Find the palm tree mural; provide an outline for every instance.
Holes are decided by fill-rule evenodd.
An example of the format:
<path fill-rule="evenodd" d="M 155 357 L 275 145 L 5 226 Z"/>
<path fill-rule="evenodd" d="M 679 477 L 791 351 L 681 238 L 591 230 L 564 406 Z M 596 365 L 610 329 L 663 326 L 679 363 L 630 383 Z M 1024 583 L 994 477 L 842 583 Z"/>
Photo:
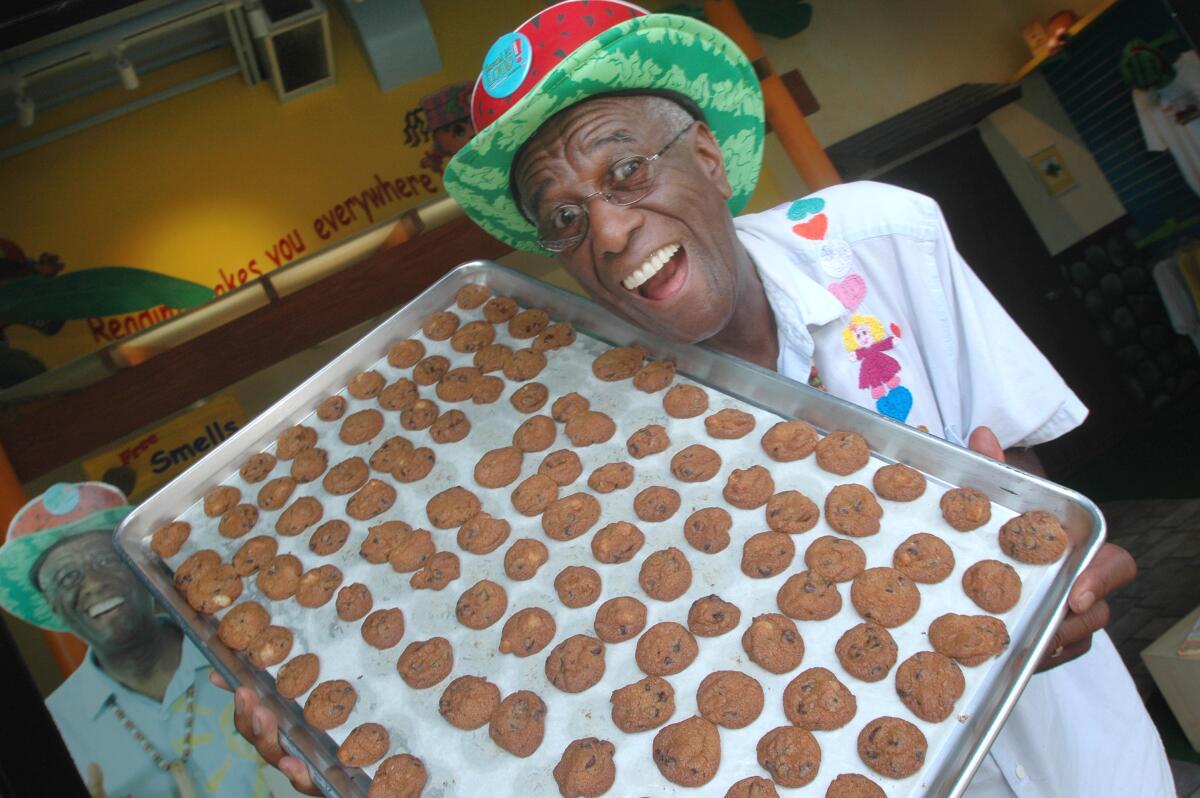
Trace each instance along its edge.
<path fill-rule="evenodd" d="M 213 298 L 213 289 L 196 283 L 132 267 L 101 267 L 63 274 L 64 265 L 56 255 L 46 252 L 34 259 L 28 258 L 15 242 L 0 239 L 0 389 L 7 388 L 46 370 L 45 364 L 31 353 L 10 346 L 6 336 L 7 327 L 18 324 L 27 326 L 44 335 L 56 335 L 68 320 L 133 313 L 163 305 L 173 308 L 189 308 Z"/>

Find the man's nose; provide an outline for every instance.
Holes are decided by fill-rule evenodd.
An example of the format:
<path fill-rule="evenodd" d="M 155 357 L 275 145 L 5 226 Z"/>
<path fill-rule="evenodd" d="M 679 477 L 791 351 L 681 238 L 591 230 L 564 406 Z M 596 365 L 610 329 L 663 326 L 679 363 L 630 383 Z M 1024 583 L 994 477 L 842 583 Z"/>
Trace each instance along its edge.
<path fill-rule="evenodd" d="M 587 206 L 592 240 L 595 253 L 599 256 L 620 254 L 625 251 L 634 232 L 640 228 L 644 220 L 643 212 L 635 205 L 617 205 L 607 201 L 601 194 L 589 199 Z"/>

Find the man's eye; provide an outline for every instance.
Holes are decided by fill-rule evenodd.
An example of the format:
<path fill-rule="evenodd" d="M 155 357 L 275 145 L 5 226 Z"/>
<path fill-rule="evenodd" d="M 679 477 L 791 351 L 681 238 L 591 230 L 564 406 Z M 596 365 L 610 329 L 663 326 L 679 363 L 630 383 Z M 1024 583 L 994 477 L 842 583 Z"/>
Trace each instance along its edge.
<path fill-rule="evenodd" d="M 579 209 L 575 206 L 560 206 L 553 214 L 551 218 L 552 227 L 557 230 L 566 230 L 571 228 L 578 221 L 580 214 Z"/>
<path fill-rule="evenodd" d="M 619 185 L 636 181 L 645 166 L 643 158 L 630 158 L 619 163 L 614 167 L 611 173 L 611 177 L 612 181 L 615 185 Z"/>

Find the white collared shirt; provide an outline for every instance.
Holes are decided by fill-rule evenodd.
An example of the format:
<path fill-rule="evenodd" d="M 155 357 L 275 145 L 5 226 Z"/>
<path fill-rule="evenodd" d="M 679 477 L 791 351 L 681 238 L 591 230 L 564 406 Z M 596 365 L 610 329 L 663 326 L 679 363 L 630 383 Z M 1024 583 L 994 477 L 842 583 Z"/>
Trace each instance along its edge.
<path fill-rule="evenodd" d="M 187 742 L 187 689 L 194 689 L 194 722 L 190 740 L 192 751 L 186 767 L 199 795 L 235 798 L 267 798 L 273 791 L 267 775 L 268 767 L 253 748 L 233 727 L 234 703 L 232 693 L 216 688 L 208 678 L 213 669 L 202 653 L 184 635 L 179 666 L 159 701 L 129 690 L 102 670 L 90 651 L 81 664 L 47 700 L 47 706 L 85 783 L 89 764 L 94 763 L 101 767 L 106 794 L 113 797 L 168 798 L 179 794 L 172 776 L 156 767 L 149 754 L 117 716 L 112 705 L 119 706 L 134 725 L 167 762 L 178 758 Z"/>
<path fill-rule="evenodd" d="M 957 253 L 938 205 L 927 197 L 884 184 L 861 182 L 832 187 L 794 202 L 734 220 L 739 237 L 756 264 L 779 328 L 778 372 L 962 445 L 975 427 L 990 426 L 1004 448 L 1032 445 L 1054 439 L 1079 425 L 1087 415 L 1085 407 Z M 1092 651 L 1072 662 L 1033 677 L 967 791 L 968 798 L 1098 798 L 1105 796 L 1168 798 L 1175 793 L 1162 743 L 1111 640 L 1102 632 L 1094 636 Z"/>

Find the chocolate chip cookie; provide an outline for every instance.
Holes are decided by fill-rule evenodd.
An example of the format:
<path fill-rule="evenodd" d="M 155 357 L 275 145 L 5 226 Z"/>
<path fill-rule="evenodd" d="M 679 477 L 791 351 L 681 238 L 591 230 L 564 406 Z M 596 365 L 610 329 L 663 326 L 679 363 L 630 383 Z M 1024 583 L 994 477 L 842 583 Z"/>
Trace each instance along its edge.
<path fill-rule="evenodd" d="M 714 594 L 710 594 L 693 602 L 689 610 L 687 622 L 688 627 L 694 634 L 705 637 L 715 637 L 732 630 L 740 623 L 740 608 Z"/>
<path fill-rule="evenodd" d="M 352 622 L 360 620 L 370 612 L 373 606 L 373 598 L 368 587 L 361 583 L 354 583 L 343 587 L 339 591 L 335 602 L 335 606 L 338 618 L 343 621 Z"/>
<path fill-rule="evenodd" d="M 848 629 L 839 639 L 835 647 L 835 652 L 842 665 L 849 674 L 864 681 L 873 682 L 879 681 L 886 677 L 898 657 L 898 646 L 887 629 L 874 623 L 864 622 Z"/>
<path fill-rule="evenodd" d="M 713 478 L 720 470 L 722 463 L 720 455 L 709 447 L 699 444 L 693 444 L 681 450 L 672 457 L 670 467 L 672 474 L 682 482 L 693 483 L 703 482 Z"/>
<path fill-rule="evenodd" d="M 641 633 L 645 626 L 647 617 L 647 608 L 640 600 L 629 596 L 621 596 L 606 601 L 598 608 L 593 626 L 599 638 L 606 643 L 617 643 L 631 639 Z"/>
<path fill-rule="evenodd" d="M 452 680 L 443 692 L 439 702 L 439 712 L 452 726 L 464 730 L 475 730 L 486 724 L 500 702 L 500 692 L 497 686 L 482 677 L 467 675 Z"/>
<path fill-rule="evenodd" d="M 242 465 L 239 469 L 240 476 L 247 482 L 252 484 L 260 482 L 268 476 L 274 468 L 277 461 L 274 455 L 263 452 L 251 455 Z"/>
<path fill-rule="evenodd" d="M 739 439 L 753 431 L 756 423 L 754 417 L 748 413 L 735 409 L 724 409 L 707 417 L 704 422 L 706 430 L 711 437 L 718 439 Z"/>
<path fill-rule="evenodd" d="M 482 507 L 479 499 L 468 490 L 458 485 L 440 492 L 429 499 L 426 505 L 426 513 L 432 525 L 439 529 L 457 528 L 481 511 Z"/>
<path fill-rule="evenodd" d="M 730 543 L 729 531 L 732 526 L 732 518 L 727 510 L 717 507 L 710 507 L 698 510 L 690 515 L 684 525 L 684 535 L 688 543 L 698 550 L 708 554 L 714 554 L 725 549 Z"/>
<path fill-rule="evenodd" d="M 1041 565 L 1056 562 L 1063 554 L 1067 545 L 1067 535 L 1057 518 L 1048 512 L 1040 511 L 1024 513 L 1009 520 L 1001 528 L 999 534 L 1000 547 L 1003 552 L 1014 559 L 1024 563 Z"/>
<path fill-rule="evenodd" d="M 615 781 L 616 771 L 613 759 L 615 748 L 611 742 L 592 737 L 575 740 L 568 745 L 558 763 L 552 771 L 561 795 L 573 798 L 596 798 L 609 790 Z"/>
<path fill-rule="evenodd" d="M 812 454 L 820 438 L 815 428 L 803 421 L 797 420 L 777 422 L 762 436 L 761 445 L 765 453 L 772 459 L 779 462 L 791 462 L 803 459 Z"/>
<path fill-rule="evenodd" d="M 989 613 L 1002 614 L 1013 608 L 1019 602 L 1022 586 L 1021 579 L 1012 566 L 996 560 L 982 560 L 969 567 L 963 574 L 962 585 L 965 594 L 978 606 Z"/>
<path fill-rule="evenodd" d="M 686 627 L 674 622 L 662 622 L 652 626 L 644 632 L 637 642 L 635 657 L 638 667 L 649 676 L 668 676 L 682 672 L 693 662 L 698 654 L 698 646 L 694 637 Z"/>
<path fill-rule="evenodd" d="M 722 493 L 728 503 L 740 509 L 755 509 L 766 504 L 775 491 L 774 481 L 770 473 L 765 467 L 755 465 L 745 469 L 733 469 Z"/>
<path fill-rule="evenodd" d="M 721 753 L 720 737 L 716 726 L 704 718 L 694 716 L 685 720 L 663 727 L 655 736 L 652 748 L 653 760 L 665 779 L 685 787 L 699 787 L 709 782 L 715 775 L 720 765 Z"/>
<path fill-rule="evenodd" d="M 318 678 L 320 671 L 320 664 L 319 657 L 313 653 L 304 653 L 293 658 L 281 667 L 276 676 L 276 690 L 283 697 L 290 700 L 296 699 L 311 688 Z"/>
<path fill-rule="evenodd" d="M 605 564 L 618 564 L 630 561 L 644 545 L 645 536 L 638 527 L 628 522 L 619 521 L 605 526 L 594 535 L 591 542 L 591 549 L 596 560 Z"/>
<path fill-rule="evenodd" d="M 786 673 L 798 667 L 803 658 L 804 652 L 803 640 L 793 621 L 785 616 L 775 613 L 767 613 L 755 617 L 743 636 L 741 642 L 743 648 L 752 661 L 771 673 L 780 674 Z"/>
<path fill-rule="evenodd" d="M 387 752 L 390 746 L 390 736 L 384 727 L 377 723 L 365 723 L 355 728 L 345 739 L 337 751 L 337 757 L 342 764 L 348 767 L 366 767 L 380 760 Z"/>
<path fill-rule="evenodd" d="M 923 651 L 915 654 L 904 661 L 897 670 L 895 684 L 897 695 L 909 710 L 921 719 L 935 723 L 943 721 L 953 713 L 956 701 L 964 694 L 965 680 L 959 665 L 949 658 L 937 652 Z"/>
<path fill-rule="evenodd" d="M 554 422 L 549 416 L 541 415 L 534 415 L 521 424 L 514 433 L 512 440 L 514 446 L 526 453 L 543 451 L 547 449 L 553 444 L 557 434 L 557 430 Z"/>
<path fill-rule="evenodd" d="M 820 519 L 820 512 L 816 504 L 801 492 L 794 490 L 786 490 L 775 494 L 768 500 L 765 511 L 767 525 L 774 531 L 789 534 L 801 534 L 812 529 Z"/>
<path fill-rule="evenodd" d="M 509 522 L 503 519 L 494 518 L 486 512 L 481 512 L 463 524 L 459 529 L 457 535 L 457 542 L 460 548 L 469 553 L 480 555 L 487 554 L 493 551 L 505 542 L 509 536 L 511 529 Z"/>
<path fill-rule="evenodd" d="M 582 410 L 571 415 L 566 421 L 564 431 L 575 447 L 583 447 L 603 443 L 607 441 L 615 434 L 616 426 L 612 419 L 605 414 L 598 411 L 588 410 Z"/>
<path fill-rule="evenodd" d="M 858 433 L 847 431 L 834 431 L 818 442 L 815 447 L 816 460 L 819 467 L 826 471 L 843 476 L 849 475 L 865 466 L 869 460 L 870 450 L 866 440 Z"/>
<path fill-rule="evenodd" d="M 693 418 L 707 412 L 709 405 L 707 393 L 698 386 L 689 384 L 681 384 L 673 386 L 663 397 L 663 406 L 666 413 L 673 418 L 682 419 Z"/>
<path fill-rule="evenodd" d="M 504 569 L 507 576 L 516 581 L 523 581 L 531 579 L 535 576 L 538 569 L 548 560 L 549 554 L 548 550 L 543 542 L 529 538 L 523 538 L 516 541 L 506 552 L 504 558 Z"/>
<path fill-rule="evenodd" d="M 764 706 L 764 695 L 762 687 L 757 680 L 739 671 L 724 670 L 711 673 L 703 679 L 697 690 L 697 704 L 700 715 L 718 726 L 733 729 L 743 728 L 758 718 Z"/>
<path fill-rule="evenodd" d="M 330 730 L 343 724 L 349 716 L 357 700 L 357 693 L 347 680 L 330 680 L 317 685 L 310 694 L 305 703 L 304 716 L 309 725 L 322 730 Z"/>
<path fill-rule="evenodd" d="M 509 485 L 519 476 L 524 453 L 518 447 L 510 446 L 491 450 L 485 453 L 479 460 L 474 469 L 474 479 L 481 486 L 487 488 L 497 488 Z"/>
<path fill-rule="evenodd" d="M 692 579 L 692 572 L 689 564 L 682 551 L 675 547 L 671 547 L 651 553 L 643 562 L 639 574 L 639 584 L 649 597 L 662 601 L 672 601 L 681 596 L 689 589 Z"/>
<path fill-rule="evenodd" d="M 676 374 L 676 367 L 674 362 L 669 360 L 655 360 L 641 367 L 633 376 L 633 384 L 636 389 L 648 393 L 653 393 L 663 390 L 673 382 Z"/>
<path fill-rule="evenodd" d="M 434 637 L 427 640 L 411 642 L 401 654 L 397 663 L 397 671 L 408 686 L 417 689 L 426 689 L 435 685 L 447 677 L 453 667 L 453 649 L 449 641 L 442 637 Z"/>
<path fill-rule="evenodd" d="M 589 400 L 576 392 L 570 392 L 555 400 L 551 409 L 551 416 L 555 421 L 564 423 L 577 413 L 585 411 L 590 408 Z"/>
<path fill-rule="evenodd" d="M 634 475 L 634 467 L 628 463 L 622 462 L 612 462 L 599 467 L 589 476 L 587 485 L 594 491 L 604 494 L 629 487 L 632 483 Z"/>
<path fill-rule="evenodd" d="M 601 577 L 594 569 L 584 566 L 569 566 L 561 571 L 555 578 L 554 587 L 562 603 L 569 608 L 579 608 L 587 606 L 593 603 L 598 599 L 601 592 Z"/>
<path fill-rule="evenodd" d="M 600 509 L 598 501 L 590 494 L 579 492 L 553 501 L 545 510 L 541 519 L 542 527 L 547 537 L 557 541 L 571 540 L 587 532 L 599 519 Z"/>
<path fill-rule="evenodd" d="M 550 453 L 543 460 L 539 466 L 538 473 L 546 475 L 562 488 L 576 481 L 582 472 L 582 463 L 577 454 L 567 449 L 561 449 Z"/>
<path fill-rule="evenodd" d="M 455 302 L 458 307 L 465 310 L 475 309 L 485 302 L 491 295 L 491 289 L 485 285 L 476 283 L 472 283 L 462 286 L 456 293 L 455 298 Z"/>
<path fill-rule="evenodd" d="M 783 696 L 783 707 L 787 719 L 799 727 L 810 730 L 833 730 L 843 727 L 855 716 L 857 709 L 856 698 L 832 672 L 822 667 L 814 667 L 799 673 L 785 688 Z"/>
<path fill-rule="evenodd" d="M 351 378 L 347 386 L 347 391 L 353 398 L 365 400 L 377 397 L 386 384 L 386 380 L 378 371 L 370 370 L 358 373 Z"/>
<path fill-rule="evenodd" d="M 605 670 L 605 644 L 597 638 L 582 634 L 569 637 L 560 643 L 552 650 L 545 663 L 545 674 L 548 681 L 560 690 L 570 693 L 579 693 L 595 685 L 603 677 Z"/>
<path fill-rule="evenodd" d="M 545 731 L 546 704 L 535 694 L 529 691 L 522 690 L 509 695 L 500 702 L 489 721 L 489 736 L 501 748 L 518 757 L 529 757 L 541 744 Z"/>
<path fill-rule="evenodd" d="M 245 542 L 234 555 L 232 563 L 237 574 L 243 577 L 249 576 L 256 573 L 265 566 L 277 555 L 278 543 L 275 538 L 261 534 Z"/>
<path fill-rule="evenodd" d="M 877 567 L 864 570 L 853 582 L 851 588 L 851 603 L 863 618 L 889 628 L 894 628 L 906 622 L 915 615 L 920 605 L 920 593 L 915 583 L 898 570 L 887 567 Z"/>
<path fill-rule="evenodd" d="M 777 594 L 777 604 L 780 610 L 789 617 L 806 621 L 825 620 L 837 614 L 842 606 L 842 598 L 833 580 L 813 570 L 806 570 L 789 577 L 780 588 Z"/>
<path fill-rule="evenodd" d="M 652 424 L 635 431 L 627 440 L 626 449 L 633 458 L 640 459 L 666 450 L 670 445 L 670 440 L 664 427 L 657 424 Z"/>
<path fill-rule="evenodd" d="M 934 650 L 968 667 L 976 666 L 1001 653 L 1009 645 L 1009 637 L 1006 625 L 1000 619 L 986 615 L 971 616 L 948 613 L 937 618 L 930 625 L 928 632 L 929 640 Z"/>
<path fill-rule="evenodd" d="M 944 519 L 955 529 L 962 532 L 974 530 L 986 524 L 991 518 L 991 501 L 980 491 L 973 488 L 965 487 L 949 489 L 940 499 L 940 506 Z"/>
<path fill-rule="evenodd" d="M 901 779 L 916 773 L 923 766 L 928 746 L 925 736 L 918 727 L 908 721 L 896 717 L 884 716 L 870 721 L 859 734 L 857 744 L 860 757 L 867 766 L 879 774 L 890 778 Z"/>
<path fill-rule="evenodd" d="M 363 640 L 376 649 L 385 650 L 392 648 L 402 639 L 405 628 L 405 620 L 402 610 L 398 608 L 387 608 L 372 611 L 363 622 L 360 629 Z"/>
<path fill-rule="evenodd" d="M 322 606 L 332 599 L 334 594 L 341 585 L 343 578 L 342 571 L 332 564 L 325 564 L 309 570 L 302 575 L 296 590 L 295 599 L 300 606 L 308 608 L 314 608 Z"/>
<path fill-rule="evenodd" d="M 452 552 L 444 551 L 438 551 L 433 554 L 419 570 L 412 574 L 408 583 L 415 589 L 443 590 L 450 582 L 459 578 L 461 571 L 461 564 L 457 555 Z"/>
<path fill-rule="evenodd" d="M 617 728 L 626 733 L 635 733 L 657 728 L 670 719 L 675 710 L 674 689 L 666 680 L 656 676 L 648 676 L 638 681 L 613 691 L 610 698 L 612 706 L 612 719 Z"/>
<path fill-rule="evenodd" d="M 665 521 L 672 517 L 679 509 L 681 502 L 681 497 L 677 491 L 663 486 L 651 486 L 639 492 L 635 497 L 633 503 L 634 512 L 640 520 L 653 523 Z"/>
<path fill-rule="evenodd" d="M 485 579 L 479 581 L 463 592 L 456 605 L 455 615 L 458 621 L 466 627 L 477 630 L 486 629 L 503 617 L 508 607 L 507 594 L 503 587 L 490 580 Z"/>
<path fill-rule="evenodd" d="M 827 495 L 825 503 L 825 516 L 827 522 L 834 530 L 853 537 L 863 537 L 873 535 L 879 532 L 883 510 L 871 492 L 862 485 L 851 483 L 835 486 Z"/>
<path fill-rule="evenodd" d="M 646 357 L 646 351 L 639 347 L 620 347 L 611 349 L 598 356 L 592 364 L 592 371 L 595 376 L 603 381 L 612 382 L 631 378 L 642 366 Z"/>
<path fill-rule="evenodd" d="M 865 569 L 866 559 L 864 550 L 854 542 L 830 535 L 826 535 L 814 540 L 805 553 L 805 563 L 810 570 L 835 582 L 851 581 Z"/>
<path fill-rule="evenodd" d="M 783 572 L 791 563 L 795 555 L 795 544 L 790 536 L 780 532 L 769 531 L 755 534 L 745 541 L 741 560 L 741 569 L 744 574 L 752 578 L 769 578 Z"/>
<path fill-rule="evenodd" d="M 537 412 L 548 401 L 548 390 L 546 386 L 537 382 L 532 382 L 519 387 L 510 397 L 510 403 L 519 412 L 528 414 Z"/>
<path fill-rule="evenodd" d="M 906 502 L 913 501 L 923 495 L 926 488 L 926 479 L 920 472 L 901 463 L 884 466 L 877 470 L 873 478 L 873 483 L 876 493 L 882 498 L 893 501 Z"/>
<path fill-rule="evenodd" d="M 342 442 L 351 445 L 363 444 L 373 439 L 383 429 L 384 417 L 380 411 L 373 409 L 365 409 L 351 414 L 344 419 L 339 431 L 339 437 Z"/>
<path fill-rule="evenodd" d="M 512 654 L 517 657 L 526 657 L 540 652 L 556 635 L 556 625 L 552 616 L 542 608 L 534 607 L 520 610 L 512 615 L 505 623 L 501 633 L 499 652 L 506 654 Z"/>
<path fill-rule="evenodd" d="M 425 355 L 425 347 L 421 341 L 414 339 L 407 339 L 393 344 L 389 349 L 387 357 L 388 363 L 394 367 L 404 369 L 411 368 Z"/>
<path fill-rule="evenodd" d="M 794 726 L 786 726 L 773 729 L 765 734 L 758 743 L 756 751 L 759 764 L 769 772 L 774 782 L 785 787 L 796 788 L 805 786 L 816 778 L 821 759 L 821 749 L 815 737 L 808 730 Z"/>
<path fill-rule="evenodd" d="M 914 533 L 897 547 L 893 555 L 893 564 L 895 568 L 915 582 L 929 584 L 941 582 L 951 574 L 955 565 L 954 555 L 949 546 L 941 539 L 928 533 Z"/>

